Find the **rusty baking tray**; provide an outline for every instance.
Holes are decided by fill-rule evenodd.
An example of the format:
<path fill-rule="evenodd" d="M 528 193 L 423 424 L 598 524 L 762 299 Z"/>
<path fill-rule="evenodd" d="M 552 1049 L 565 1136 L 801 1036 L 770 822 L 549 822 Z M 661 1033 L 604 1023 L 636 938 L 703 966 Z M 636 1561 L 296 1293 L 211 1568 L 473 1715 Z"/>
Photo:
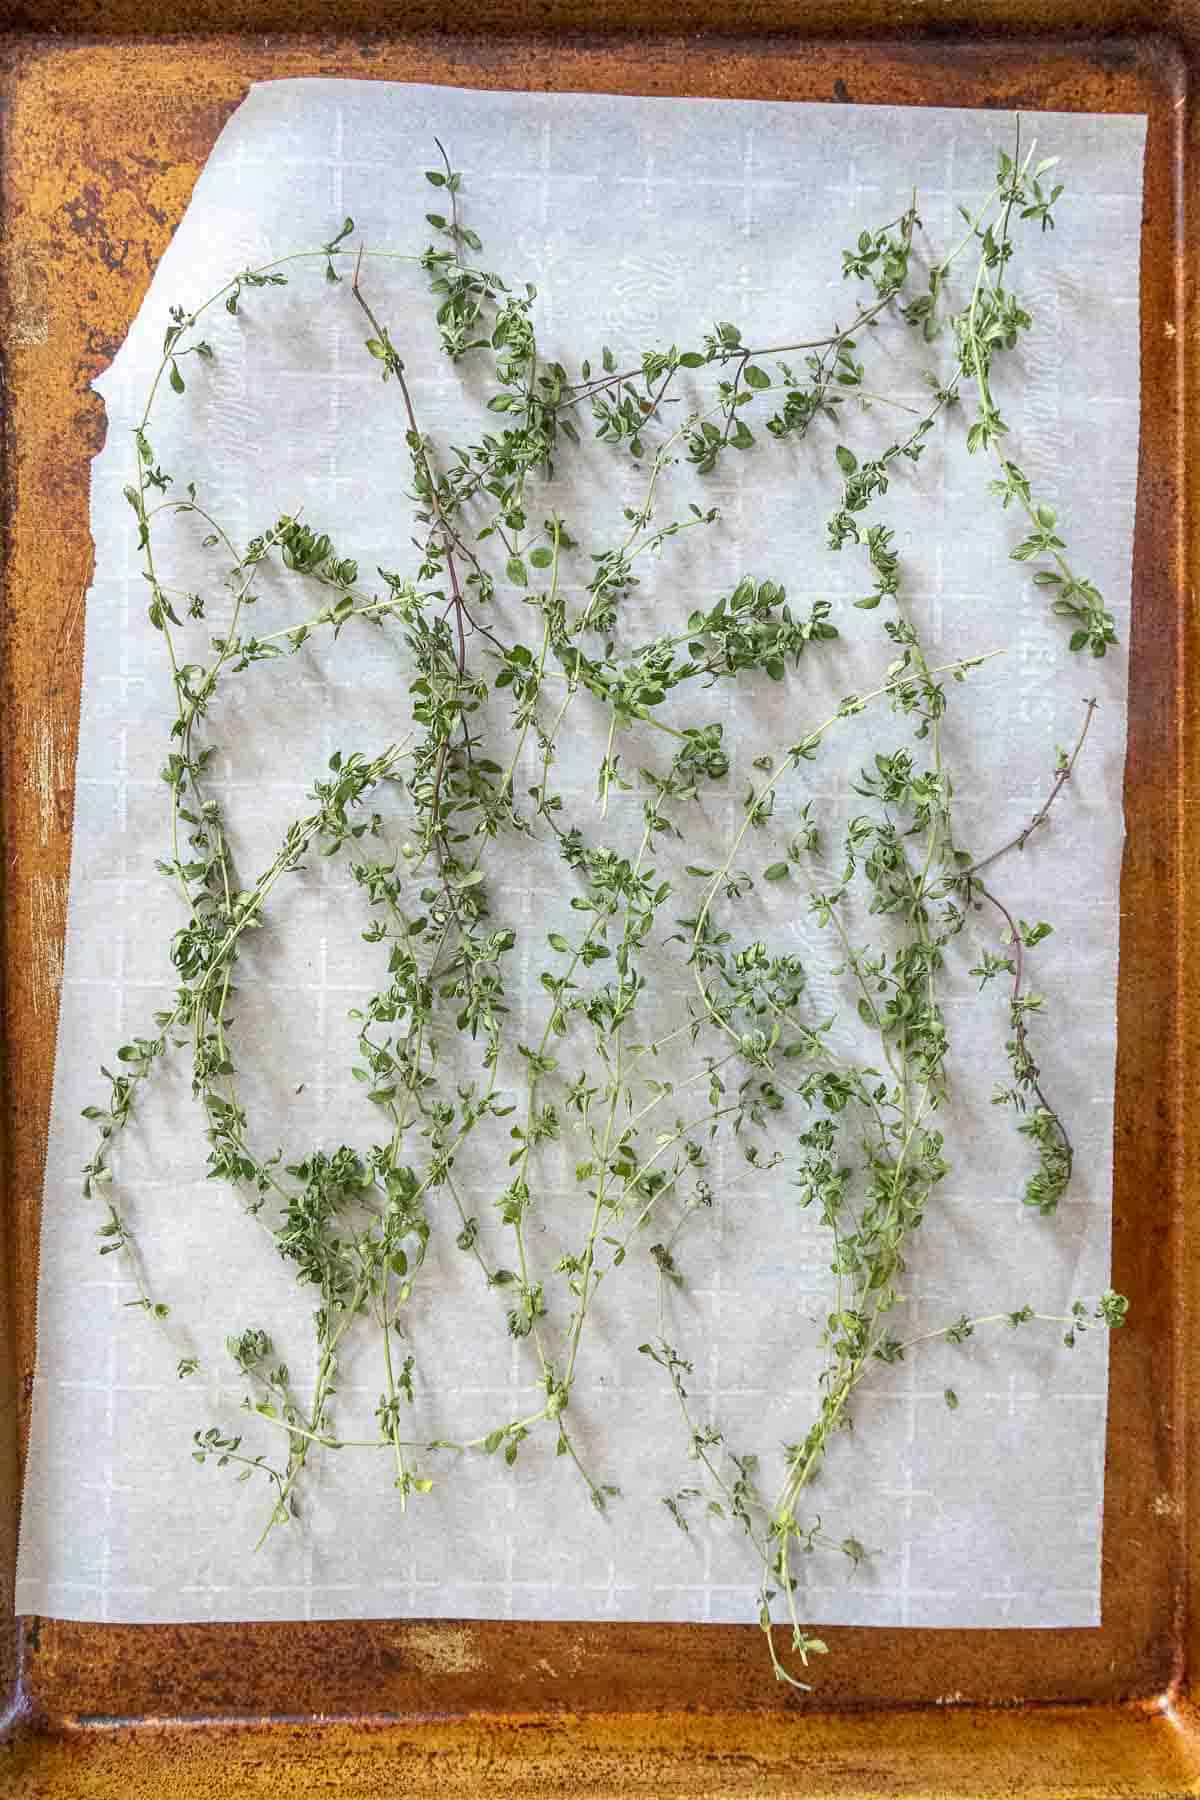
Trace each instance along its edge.
<path fill-rule="evenodd" d="M 714 4 L 707 0 L 498 0 L 417 6 L 148 0 L 32 1 L 0 10 L 5 438 L 3 798 L 6 848 L 4 1176 L 0 1476 L 1 1669 L 6 1692 L 0 1786 L 22 1796 L 385 1793 L 1168 1795 L 1200 1792 L 1200 1723 L 1189 1696 L 1196 1655 L 1187 1513 L 1198 1492 L 1184 1446 L 1200 1407 L 1197 1351 L 1186 1334 L 1200 1262 L 1187 1212 L 1195 1197 L 1196 929 L 1185 902 L 1200 843 L 1200 814 L 1186 810 L 1200 733 L 1191 669 L 1200 427 L 1183 402 L 1198 361 L 1200 3 L 1140 11 L 1102 0 L 887 6 L 886 0 Z M 1137 511 L 1121 946 L 1114 1281 L 1133 1300 L 1133 1322 L 1112 1341 L 1101 1628 L 1057 1631 L 841 1630 L 818 1696 L 804 1702 L 767 1680 L 755 1627 L 427 1622 L 153 1626 L 84 1625 L 10 1616 L 15 1534 L 34 1356 L 34 1271 L 65 913 L 84 592 L 90 577 L 89 462 L 106 433 L 103 407 L 88 385 L 119 347 L 219 130 L 254 79 L 321 74 L 511 87 L 1147 113 L 1148 121 L 1142 273 L 1142 427 Z M 688 38 L 653 35 L 663 18 Z"/>

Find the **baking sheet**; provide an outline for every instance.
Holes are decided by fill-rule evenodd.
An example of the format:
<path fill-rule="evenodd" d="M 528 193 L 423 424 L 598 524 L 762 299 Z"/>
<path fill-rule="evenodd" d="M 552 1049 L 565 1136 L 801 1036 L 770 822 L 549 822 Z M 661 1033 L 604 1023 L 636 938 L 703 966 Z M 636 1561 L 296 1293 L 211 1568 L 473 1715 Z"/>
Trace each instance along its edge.
<path fill-rule="evenodd" d="M 633 1257 L 605 1289 L 571 1410 L 592 1467 L 623 1490 L 607 1526 L 547 1439 L 518 1461 L 437 1469 L 434 1492 L 399 1521 L 385 1463 L 343 1452 L 315 1468 L 301 1525 L 252 1554 L 266 1499 L 189 1463 L 191 1430 L 215 1422 L 237 1430 L 243 1386 L 220 1349 L 226 1331 L 265 1325 L 296 1371 L 305 1367 L 308 1312 L 235 1197 L 202 1181 L 204 1146 L 181 1069 L 144 1103 L 118 1163 L 122 1198 L 175 1331 L 202 1355 L 203 1377 L 176 1382 L 173 1346 L 120 1308 L 132 1291 L 111 1258 L 100 1266 L 76 1171 L 90 1148 L 78 1107 L 99 1097 L 94 1069 L 168 994 L 164 941 L 178 918 L 154 865 L 165 823 L 161 732 L 169 701 L 123 503 L 131 425 L 156 358 L 168 303 L 193 304 L 236 267 L 324 239 L 349 211 L 369 246 L 422 244 L 435 131 L 466 174 L 468 217 L 499 266 L 538 281 L 543 353 L 700 337 L 713 317 L 735 317 L 760 342 L 847 317 L 838 245 L 902 209 L 915 183 L 929 239 L 945 247 L 958 203 L 981 199 L 1014 120 L 991 113 L 467 93 L 376 84 L 307 81 L 257 87 L 220 140 L 128 341 L 101 386 L 110 426 L 92 488 L 97 575 L 89 600 L 71 901 L 42 1257 L 38 1371 L 17 1605 L 55 1616 L 140 1619 L 385 1615 L 751 1619 L 754 1564 L 719 1525 L 681 1536 L 658 1500 L 691 1480 L 677 1415 L 636 1348 L 655 1325 L 652 1265 Z M 1080 1149 L 1073 1197 L 1048 1224 L 1018 1204 L 1027 1159 L 985 1093 L 1002 1071 L 1003 1006 L 966 1008 L 978 935 L 967 932 L 959 978 L 971 1076 L 946 1121 L 955 1164 L 915 1254 L 904 1335 L 1027 1299 L 1050 1312 L 1105 1285 L 1107 1255 L 1125 657 L 1067 665 L 1061 632 L 1008 552 L 1018 531 L 983 495 L 986 476 L 954 432 L 883 503 L 912 571 L 908 592 L 939 658 L 1004 647 L 951 719 L 965 842 L 982 849 L 1016 831 L 1041 800 L 1054 744 L 1073 737 L 1086 693 L 1102 700 L 1085 758 L 1051 829 L 1004 869 L 1008 904 L 1053 916 L 1055 1032 L 1041 1059 Z M 941 1348 L 875 1376 L 812 1498 L 815 1510 L 878 1551 L 856 1577 L 815 1556 L 803 1608 L 814 1620 L 901 1624 L 1088 1624 L 1096 1621 L 1106 1359 L 1100 1333 L 1069 1358 L 1051 1336 L 1004 1336 L 957 1354 Z M 359 347 L 362 333 L 346 287 L 320 293 L 320 268 L 210 331 L 218 359 L 154 425 L 155 451 L 243 538 L 297 504 L 366 569 L 401 562 L 402 427 Z M 1143 120 L 1050 115 L 1035 122 L 1044 153 L 1062 155 L 1069 190 L 1054 237 L 1024 239 L 1020 269 L 1038 324 L 1021 355 L 1037 389 L 1015 432 L 1022 463 L 1071 523 L 1071 545 L 1125 624 L 1136 453 L 1138 238 Z M 676 1340 L 695 1363 L 692 1397 L 771 1473 L 813 1406 L 828 1249 L 779 1177 L 749 1183 L 731 1154 L 717 1169 L 717 1208 L 682 1241 Z M 711 840 L 731 825 L 749 760 L 870 681 L 883 660 L 877 626 L 845 604 L 865 588 L 861 561 L 825 553 L 821 521 L 835 495 L 810 458 L 763 449 L 712 484 L 679 479 L 675 494 L 721 505 L 722 525 L 676 543 L 641 588 L 643 617 L 684 614 L 749 571 L 783 580 L 794 602 L 833 597 L 846 637 L 777 693 L 737 699 L 725 727 L 739 754 L 727 804 L 706 809 Z M 370 1141 L 346 1066 L 354 1044 L 344 1011 L 379 978 L 338 870 L 294 887 L 251 957 L 243 1052 L 261 1142 L 340 1141 Z M 260 868 L 332 748 L 373 747 L 394 735 L 404 689 L 387 640 L 344 638 L 335 657 L 309 647 L 287 669 L 250 672 L 211 720 L 240 861 Z M 411 1312 L 422 1433 L 463 1436 L 530 1409 L 531 1366 L 443 1222 Z M 454 441 L 474 399 L 438 366 L 420 279 L 371 267 L 373 303 L 408 346 L 421 425 Z M 531 932 L 525 987 L 539 1025 L 540 932 L 570 918 L 558 865 L 508 853 L 498 907 Z M 557 500 L 578 536 L 606 544 L 638 484 L 593 450 Z M 792 901 L 760 888 L 749 918 L 811 959 L 815 1012 L 827 947 Z M 379 1386 L 377 1347 L 365 1341 L 338 1388 L 338 1429 L 369 1425 Z M 822 764 L 814 794 L 834 830 L 875 722 Z M 895 329 L 880 347 L 892 389 L 916 399 L 930 354 Z M 557 779 L 590 812 L 602 740 L 579 733 Z M 553 1198 L 535 1254 L 546 1272 L 579 1228 Z M 297 616 L 295 582 L 263 583 L 262 629 Z M 472 1205 L 498 1249 L 486 1161 L 471 1171 Z M 180 533 L 171 546 L 182 585 L 199 576 L 195 540 Z M 638 829 L 636 793 L 612 802 L 612 841 Z M 889 421 L 877 410 L 854 426 L 853 446 L 885 442 Z M 786 813 L 754 847 L 759 870 L 788 838 Z M 521 617 L 512 591 L 498 603 L 506 624 Z M 962 1403 L 950 1417 L 941 1393 L 951 1379 Z"/>

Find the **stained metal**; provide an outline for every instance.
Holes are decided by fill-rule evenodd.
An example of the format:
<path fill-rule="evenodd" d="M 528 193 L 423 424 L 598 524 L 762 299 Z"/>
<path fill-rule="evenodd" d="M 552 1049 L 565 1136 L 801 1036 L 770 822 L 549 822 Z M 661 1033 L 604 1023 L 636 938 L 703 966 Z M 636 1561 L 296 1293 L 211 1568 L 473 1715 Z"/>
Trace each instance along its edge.
<path fill-rule="evenodd" d="M 162 32 L 133 39 L 70 37 L 62 8 L 25 7 L 29 25 L 56 10 L 65 35 L 0 40 L 0 196 L 5 415 L 2 727 L 6 910 L 3 1234 L 10 1279 L 0 1455 L 0 1577 L 10 1613 L 20 1450 L 28 1429 L 34 1355 L 38 1217 L 61 973 L 86 584 L 93 568 L 87 504 L 91 460 L 105 438 L 104 406 L 88 385 L 116 353 L 219 130 L 255 79 L 313 75 L 615 92 L 1148 113 L 1142 262 L 1142 418 L 1135 554 L 1115 1141 L 1114 1283 L 1132 1299 L 1131 1324 L 1112 1339 L 1101 1628 L 1083 1631 L 840 1630 L 814 1701 L 772 1683 L 756 1627 L 435 1622 L 124 1626 L 27 1619 L 0 1626 L 0 1669 L 11 1697 L 8 1730 L 0 1734 L 0 1781 L 27 1796 L 482 1792 L 654 1794 L 1200 1793 L 1200 1741 L 1190 1717 L 1184 1431 L 1198 1391 L 1184 1327 L 1200 1260 L 1184 1233 L 1196 1141 L 1186 1097 L 1196 1093 L 1196 979 L 1186 963 L 1196 930 L 1184 903 L 1200 831 L 1188 818 L 1185 784 L 1200 738 L 1187 666 L 1194 565 L 1187 533 L 1199 427 L 1183 414 L 1184 373 L 1195 370 L 1197 224 L 1183 204 L 1197 154 L 1188 85 L 1200 42 L 1200 10 L 1191 1 L 1158 20 L 1172 35 L 1145 36 L 1146 16 L 1098 4 L 901 9 L 905 23 L 933 13 L 958 25 L 951 34 L 833 43 L 805 34 L 686 38 L 529 35 L 540 23 L 648 24 L 638 3 L 513 0 L 470 9 L 477 36 L 404 37 L 384 30 L 387 8 L 297 3 L 295 24 L 319 21 L 330 35 L 169 37 L 174 29 L 220 24 L 213 8 L 98 1 L 73 8 L 79 30 Z M 873 34 L 892 20 L 880 0 L 845 0 L 836 28 Z M 795 26 L 797 9 L 780 2 L 742 8 L 748 29 Z M 274 9 L 241 0 L 223 12 L 228 28 L 278 24 Z M 680 0 L 673 23 L 711 23 L 713 6 Z M 981 39 L 968 20 L 1045 35 Z M 809 8 L 810 33 L 836 17 Z"/>

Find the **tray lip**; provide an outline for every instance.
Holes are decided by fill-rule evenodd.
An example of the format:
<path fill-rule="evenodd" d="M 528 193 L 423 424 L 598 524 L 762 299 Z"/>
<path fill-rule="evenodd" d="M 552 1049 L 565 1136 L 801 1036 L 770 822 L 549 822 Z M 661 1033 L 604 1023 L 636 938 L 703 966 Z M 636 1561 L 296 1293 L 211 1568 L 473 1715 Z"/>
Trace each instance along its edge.
<path fill-rule="evenodd" d="M 386 1757 L 393 1776 L 403 1764 L 391 1760 L 411 1750 L 414 1774 L 427 1754 L 444 1760 L 460 1758 L 475 1741 L 497 1741 L 537 1725 L 546 1725 L 557 1740 L 551 1748 L 536 1753 L 536 1767 L 552 1778 L 569 1776 L 575 1786 L 610 1725 L 627 1722 L 633 1734 L 626 1753 L 632 1758 L 657 1745 L 678 1761 L 678 1771 L 694 1767 L 696 1751 L 676 1748 L 696 1720 L 750 1723 L 752 1738 L 782 1725 L 791 1735 L 817 1733 L 847 1749 L 855 1745 L 865 1717 L 930 1715 L 934 1703 L 830 1712 L 814 1710 L 781 1718 L 744 1709 L 731 1713 L 590 1714 L 576 1718 L 548 1712 L 473 1715 L 460 1721 L 383 1718 L 317 1724 L 308 1717 L 270 1720 L 300 1730 L 320 1764 L 322 1743 L 331 1758 L 338 1754 L 336 1740 L 350 1732 L 369 1734 Z M 1200 128 L 1195 116 L 1194 83 L 1200 64 L 1200 5 L 1191 0 L 1170 6 L 1159 29 L 1146 29 L 1143 18 L 1132 12 L 1101 34 L 1084 21 L 1060 25 L 1055 16 L 1068 10 L 1053 1 L 1042 26 L 1004 24 L 1005 4 L 950 5 L 943 14 L 951 32 L 970 32 L 976 43 L 992 38 L 1008 54 L 1025 43 L 1045 56 L 1061 45 L 1064 55 L 1077 54 L 1101 35 L 1112 41 L 1135 41 L 1175 60 L 1186 97 L 1177 177 L 1182 191 L 1188 166 L 1200 161 Z M 1192 1704 L 1189 1670 L 1197 1665 L 1190 1588 L 1198 1576 L 1189 1564 L 1188 1592 L 1181 1597 L 1179 1670 L 1162 1695 L 1150 1701 L 1067 1706 L 1027 1702 L 1007 1717 L 1028 1721 L 1029 1774 L 1037 1779 L 1034 1739 L 1041 1725 L 1063 1726 L 1075 1735 L 1080 1749 L 1103 1765 L 1105 1746 L 1127 1741 L 1135 1731 L 1167 1735 L 1180 1751 L 1181 1793 L 1200 1786 L 1200 1714 Z M 162 1725 L 152 1720 L 92 1719 L 41 1734 L 17 1680 L 0 1709 L 0 1746 L 10 1753 L 14 1773 L 36 1772 L 39 1746 L 103 1738 L 126 1744 L 133 1767 L 144 1761 L 149 1770 L 163 1748 Z M 700 40 L 719 42 L 740 39 L 761 47 L 768 40 L 828 47 L 863 39 L 882 49 L 894 44 L 918 54 L 935 49 L 947 34 L 944 28 L 909 34 L 871 20 L 871 0 L 851 0 L 842 30 L 806 29 L 804 18 L 779 21 L 780 13 L 811 10 L 774 0 L 772 20 L 759 30 L 727 17 L 722 30 L 705 29 Z M 206 22 L 175 31 L 73 30 L 58 7 L 59 29 L 51 31 L 39 23 L 0 28 L 0 65 L 7 73 L 43 57 L 95 46 L 212 42 L 254 36 L 256 25 L 220 32 Z M 1179 271 L 1180 315 L 1187 323 L 1178 352 L 1189 379 L 1181 382 L 1180 435 L 1200 449 L 1200 427 L 1188 421 L 1186 403 L 1200 350 L 1196 319 L 1196 278 L 1181 264 Z M 1199 1402 L 1196 1391 L 1200 1353 L 1189 1351 L 1182 1331 L 1200 1271 L 1190 1273 L 1183 1257 L 1178 1257 L 1174 1284 L 1189 1305 L 1179 1309 L 1178 1416 L 1182 1427 Z M 512 35 L 590 42 L 620 40 L 643 44 L 646 34 L 635 24 L 602 31 L 540 31 L 548 12 L 529 8 L 537 17 L 512 25 Z M 1194 467 L 1180 505 L 1181 565 L 1184 581 L 1197 562 L 1196 510 L 1190 501 L 1197 479 Z M 171 1729 L 216 1725 L 223 1740 L 258 1732 L 266 1720 L 222 1719 L 172 1719 Z M 1195 1150 L 1200 1124 L 1190 1125 L 1184 1112 L 1174 1181 L 1183 1189 L 1196 1165 Z M 1180 707 L 1180 731 L 1184 741 L 1179 764 L 1183 781 L 1200 770 L 1200 753 L 1192 748 L 1200 735 L 1186 729 L 1185 706 Z M 1182 1429 L 1175 1443 L 1175 1461 L 1187 1471 L 1189 1498 L 1200 1500 L 1200 1471 L 1185 1463 Z M 1002 1716 L 993 1706 L 949 1708 L 940 1717 L 985 1721 Z M 0 1339 L 7 1337 L 5 1311 L 19 1275 L 10 1258 L 7 1278 L 0 1285 Z M 1194 938 L 1200 943 L 1200 921 L 1192 923 L 1185 908 L 1182 913 L 1180 953 L 1186 958 Z M 446 37 L 442 32 L 406 31 L 402 23 L 377 35 L 388 38 Z M 1181 1092 L 1185 1067 L 1197 1064 L 1180 1035 L 1176 1045 L 1181 1064 L 1177 1085 Z M 463 35 L 477 39 L 508 35 L 473 20 Z M 317 31 L 287 32 L 288 40 L 300 47 L 323 38 Z M 0 1428 L 8 1439 L 8 1396 L 0 1385 Z M 1183 868 L 1189 871 L 1198 861 L 1184 841 Z M 1183 643 L 1183 676 L 1190 675 L 1191 644 Z M 268 16 L 272 9 L 252 2 L 240 10 Z M 0 1355 L 0 1384 L 11 1375 Z M 637 14 L 636 0 L 623 9 L 627 19 Z M 1088 1782 L 1088 1792 L 1119 1791 Z M 1177 991 L 1183 995 L 1196 985 L 1182 980 Z M 967 1753 L 961 1771 L 966 1779 L 972 1759 Z M 808 1755 L 801 1742 L 787 1755 Z M 982 1759 L 989 1760 L 994 1752 L 981 1743 Z M 678 43 L 679 34 L 653 34 Z M 558 0 L 551 0 L 550 15 L 559 12 Z M 337 36 L 355 35 L 338 24 Z M 585 1791 L 609 1791 L 588 1783 Z M 474 1779 L 462 1791 L 477 1791 Z M 1044 1792 L 1068 1791 L 1055 1785 Z M 36 1 L 25 14 L 39 10 Z"/>
<path fill-rule="evenodd" d="M 478 1796 L 515 1793 L 631 1800 L 633 1795 L 794 1796 L 794 1800 L 876 1800 L 883 1794 L 921 1800 L 997 1800 L 1016 1791 L 1032 1800 L 1116 1800 L 1121 1796 L 1163 1800 L 1200 1791 L 1200 1723 L 1185 1706 L 1142 1705 L 1019 1709 L 894 1709 L 866 1714 L 639 1713 L 550 1718 L 543 1714 L 418 1719 L 395 1723 L 246 1721 L 209 1731 L 203 1721 L 122 1722 L 12 1738 L 7 1745 L 13 1792 L 37 1800 L 49 1795 L 173 1797 L 202 1800 L 216 1779 L 221 1793 L 235 1796 L 325 1789 L 373 1800 L 396 1794 Z"/>
<path fill-rule="evenodd" d="M 1028 41 L 1044 50 L 1119 41 L 1173 44 L 1189 62 L 1200 53 L 1200 0 L 1167 0 L 1157 7 L 1148 0 L 1049 0 L 1031 17 L 1024 0 L 943 0 L 936 17 L 905 28 L 892 8 L 861 0 L 729 0 L 714 24 L 711 0 L 675 0 L 672 29 L 662 29 L 662 9 L 649 0 L 471 0 L 466 7 L 439 0 L 338 0 L 326 11 L 317 0 L 313 18 L 306 9 L 314 0 L 188 0 L 155 0 L 137 8 L 136 23 L 109 23 L 109 10 L 130 11 L 130 0 L 0 0 L 0 45 L 60 50 L 92 45 L 247 40 L 269 35 L 272 41 L 299 45 L 339 40 L 504 39 L 525 38 L 599 44 L 622 39 L 673 41 L 680 39 L 762 41 L 773 37 L 828 46 L 854 41 L 931 48 L 958 37 L 1007 45 Z"/>

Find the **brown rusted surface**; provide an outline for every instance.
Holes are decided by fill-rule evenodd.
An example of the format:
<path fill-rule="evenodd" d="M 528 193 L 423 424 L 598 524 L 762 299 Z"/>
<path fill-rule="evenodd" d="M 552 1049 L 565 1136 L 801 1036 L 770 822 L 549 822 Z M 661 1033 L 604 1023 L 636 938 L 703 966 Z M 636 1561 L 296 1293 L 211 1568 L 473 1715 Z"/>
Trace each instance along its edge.
<path fill-rule="evenodd" d="M 1097 1736 L 1079 1711 L 1052 1710 L 979 1716 L 955 1711 L 864 1715 L 854 1720 L 816 1716 L 799 1724 L 779 1717 L 627 1714 L 619 1717 L 411 1723 L 373 1727 L 341 1722 L 316 1728 L 290 1723 L 272 1729 L 163 1726 L 74 1735 L 18 1752 L 15 1786 L 27 1800 L 308 1800 L 315 1793 L 394 1800 L 397 1795 L 558 1797 L 612 1796 L 614 1800 L 727 1800 L 878 1800 L 882 1796 L 976 1796 L 989 1800 L 1020 1794 L 1022 1800 L 1093 1800 L 1107 1793 L 1167 1800 L 1193 1791 L 1186 1738 L 1170 1719 L 1145 1713 L 1125 1715 L 1108 1741 L 1103 1761 L 1092 1752 Z"/>
<path fill-rule="evenodd" d="M 156 33 L 321 33 L 381 39 L 390 33 L 478 32 L 494 35 L 528 32 L 662 32 L 665 22 L 679 31 L 768 36 L 790 31 L 803 38 L 895 38 L 906 33 L 1027 36 L 1033 30 L 1060 37 L 1167 32 L 1186 36 L 1195 17 L 1191 0 L 1058 0 L 1034 13 L 1027 0 L 897 0 L 891 5 L 865 0 L 725 0 L 718 10 L 710 0 L 674 0 L 668 11 L 659 0 L 467 0 L 283 0 L 95 0 L 2 0 L 0 23 L 13 30 L 107 37 Z"/>
<path fill-rule="evenodd" d="M 1114 1282 L 1133 1299 L 1133 1323 L 1113 1341 L 1101 1630 L 1074 1632 L 839 1631 L 820 1692 L 821 1712 L 765 1679 L 761 1637 L 753 1627 L 403 1623 L 134 1627 L 19 1621 L 17 1708 L 45 1736 L 17 1737 L 12 1771 L 23 1794 L 379 1792 L 396 1787 L 520 1787 L 641 1793 L 792 1792 L 1185 1792 L 1200 1773 L 1187 1716 L 1145 1709 L 1146 1698 L 1182 1690 L 1187 1622 L 1182 1438 L 1189 1373 L 1180 1349 L 1189 1268 L 1182 1231 L 1193 1126 L 1179 1104 L 1196 1067 L 1184 1061 L 1183 877 L 1198 834 L 1183 835 L 1183 757 L 1200 739 L 1182 660 L 1190 594 L 1185 553 L 1182 364 L 1195 361 L 1194 316 L 1183 305 L 1187 50 L 1164 39 L 1123 36 L 1064 44 L 951 38 L 850 46 L 779 37 L 736 39 L 392 38 L 372 36 L 91 43 L 10 39 L 3 79 L 3 258 L 7 392 L 4 774 L 6 832 L 6 1235 L 13 1281 L 10 1379 L 24 1437 L 32 1366 L 38 1207 L 52 1068 L 82 641 L 81 594 L 89 580 L 88 465 L 105 432 L 102 404 L 87 387 L 121 342 L 219 129 L 254 79 L 324 74 L 507 87 L 1149 112 L 1142 285 L 1142 432 L 1136 542 L 1120 1000 Z M 1087 7 L 1041 10 L 1045 22 L 1117 24 L 1136 15 Z M 748 29 L 789 23 L 797 8 L 743 7 Z M 866 28 L 885 16 L 870 0 L 848 0 L 842 25 Z M 149 7 L 155 26 L 204 24 L 207 12 Z M 80 25 L 120 24 L 120 6 L 75 7 Z M 1005 27 L 1031 17 L 1016 3 L 969 15 Z M 0 1547 L 11 1580 L 13 1492 Z M 963 1717 L 961 1702 L 1030 1709 Z M 315 1714 L 348 1722 L 317 1731 L 295 1725 Z M 905 9 L 937 21 L 965 16 L 937 6 Z M 522 0 L 495 15 L 528 24 Z M 1090 1711 L 1040 1710 L 1049 1702 L 1086 1703 Z M 911 1715 L 867 1709 L 926 1703 Z M 278 1721 L 248 1735 L 235 1721 Z M 126 1734 L 117 1721 L 155 1721 Z"/>

